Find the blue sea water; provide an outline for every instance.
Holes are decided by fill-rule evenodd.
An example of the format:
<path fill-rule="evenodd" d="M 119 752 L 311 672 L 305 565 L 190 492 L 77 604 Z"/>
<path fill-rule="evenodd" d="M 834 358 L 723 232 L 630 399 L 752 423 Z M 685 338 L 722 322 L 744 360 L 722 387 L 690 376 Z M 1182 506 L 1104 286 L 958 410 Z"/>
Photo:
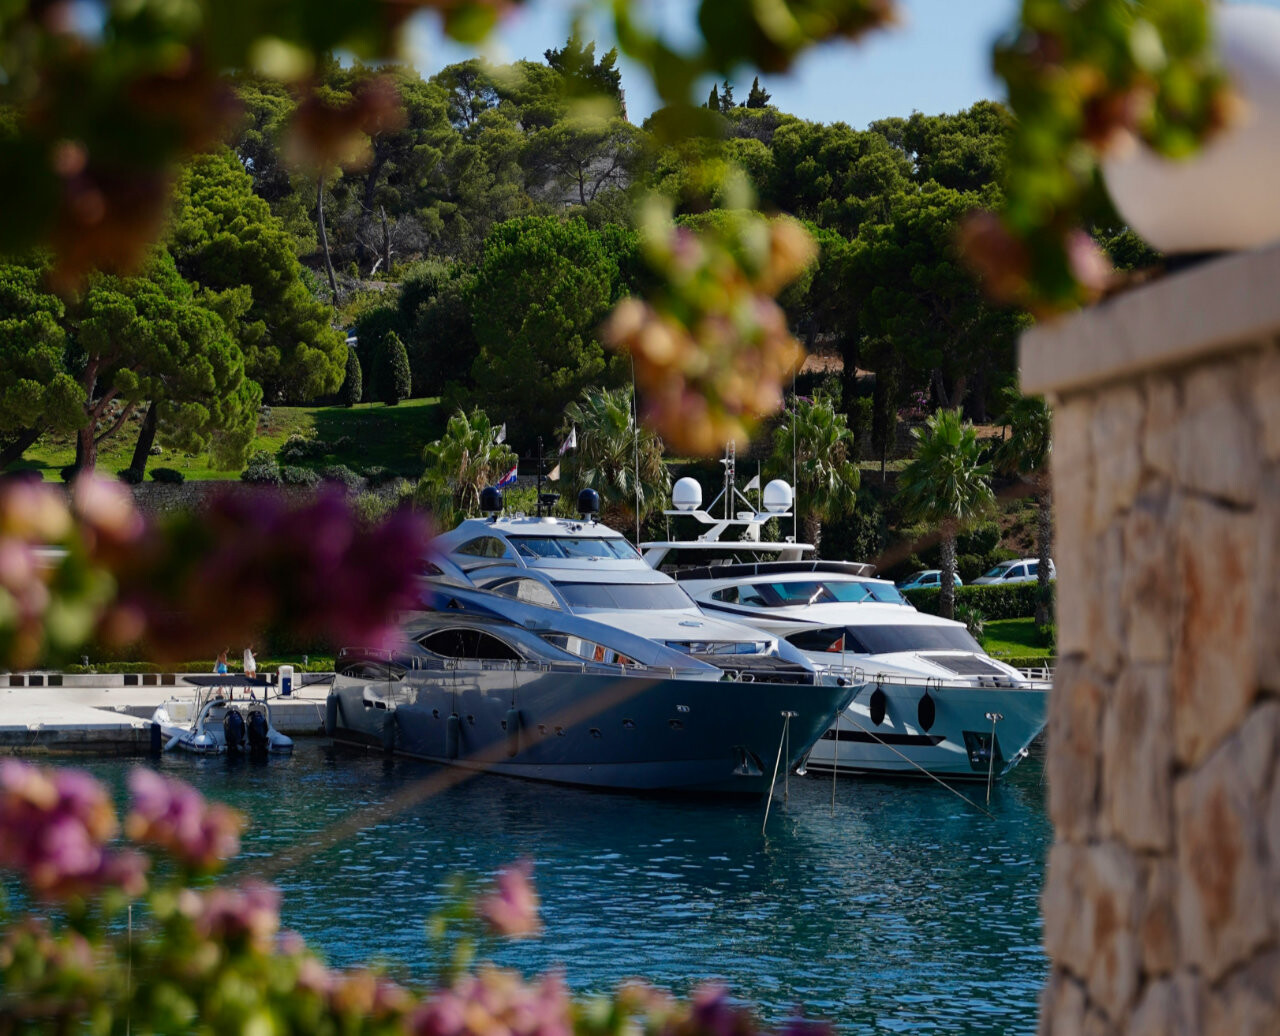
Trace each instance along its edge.
<path fill-rule="evenodd" d="M 1046 815 L 1041 758 L 1035 753 L 992 793 L 990 818 L 933 782 L 890 782 L 844 778 L 836 784 L 833 812 L 831 779 L 791 776 L 784 803 L 780 786 L 763 835 L 764 804 L 605 794 L 482 776 L 423 798 L 417 792 L 438 771 L 410 762 L 333 750 L 319 741 L 303 741 L 293 757 L 260 764 L 169 755 L 152 764 L 247 812 L 252 821 L 233 875 L 267 872 L 284 891 L 283 920 L 335 965 L 389 960 L 402 977 L 427 982 L 443 958 L 444 948 L 427 940 L 425 921 L 445 905 L 457 874 L 484 881 L 503 865 L 523 857 L 532 860 L 545 929 L 540 938 L 486 943 L 481 956 L 528 973 L 559 967 L 574 990 L 601 993 L 634 976 L 683 995 L 704 979 L 719 979 L 764 1020 L 778 1025 L 802 1005 L 806 1015 L 833 1021 L 841 1033 L 1033 1033 L 1039 989 L 1047 973 L 1038 903 L 1051 831 Z M 121 789 L 131 761 L 100 760 L 86 766 Z M 961 790 L 981 803 L 986 790 L 978 784 Z M 363 826 L 334 840 L 343 821 Z"/>

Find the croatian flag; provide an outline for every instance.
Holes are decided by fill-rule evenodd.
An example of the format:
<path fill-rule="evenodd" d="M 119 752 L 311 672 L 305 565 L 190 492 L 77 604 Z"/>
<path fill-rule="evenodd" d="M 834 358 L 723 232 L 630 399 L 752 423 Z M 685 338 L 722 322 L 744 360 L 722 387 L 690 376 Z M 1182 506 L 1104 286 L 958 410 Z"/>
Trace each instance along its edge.
<path fill-rule="evenodd" d="M 509 471 L 496 484 L 496 488 L 503 488 L 512 485 L 516 482 L 518 465 L 513 465 Z"/>

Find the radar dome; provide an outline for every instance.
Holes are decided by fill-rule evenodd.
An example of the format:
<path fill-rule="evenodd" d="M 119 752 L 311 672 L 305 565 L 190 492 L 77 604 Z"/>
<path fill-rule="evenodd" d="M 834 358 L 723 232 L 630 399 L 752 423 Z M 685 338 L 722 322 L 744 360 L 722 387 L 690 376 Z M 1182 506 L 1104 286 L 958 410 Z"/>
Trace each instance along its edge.
<path fill-rule="evenodd" d="M 682 477 L 675 484 L 672 491 L 672 501 L 675 509 L 681 511 L 691 511 L 697 509 L 702 503 L 702 491 L 700 485 L 696 479 L 689 477 Z"/>
<path fill-rule="evenodd" d="M 500 513 L 503 509 L 504 503 L 502 491 L 494 486 L 488 486 L 481 490 L 480 497 L 480 509 L 482 513 Z"/>
<path fill-rule="evenodd" d="M 770 513 L 779 514 L 786 512 L 792 505 L 793 497 L 792 488 L 785 480 L 776 479 L 771 481 L 764 487 L 762 498 L 764 508 Z"/>

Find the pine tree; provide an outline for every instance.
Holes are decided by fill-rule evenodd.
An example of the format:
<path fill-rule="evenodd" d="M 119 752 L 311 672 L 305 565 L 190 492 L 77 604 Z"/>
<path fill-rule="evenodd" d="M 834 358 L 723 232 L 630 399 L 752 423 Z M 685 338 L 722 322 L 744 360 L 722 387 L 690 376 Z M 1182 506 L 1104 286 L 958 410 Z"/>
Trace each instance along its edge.
<path fill-rule="evenodd" d="M 735 107 L 732 85 L 727 79 L 723 83 L 719 98 L 719 110 L 723 113 L 727 113 Z"/>
<path fill-rule="evenodd" d="M 745 107 L 751 109 L 758 109 L 767 107 L 771 99 L 771 94 L 767 91 L 760 87 L 758 75 L 753 80 L 752 86 L 745 103 Z"/>
<path fill-rule="evenodd" d="M 354 348 L 349 348 L 346 366 L 346 375 L 340 396 L 341 402 L 346 406 L 351 407 L 360 402 L 363 394 L 362 373 L 358 356 Z"/>
<path fill-rule="evenodd" d="M 411 378 L 407 352 L 401 338 L 394 332 L 390 332 L 382 342 L 379 360 L 377 382 L 378 397 L 385 403 L 392 406 L 397 405 L 400 400 L 408 398 L 411 388 Z"/>
<path fill-rule="evenodd" d="M 706 107 L 714 111 L 721 111 L 721 102 L 717 86 L 713 84 L 707 102 Z"/>

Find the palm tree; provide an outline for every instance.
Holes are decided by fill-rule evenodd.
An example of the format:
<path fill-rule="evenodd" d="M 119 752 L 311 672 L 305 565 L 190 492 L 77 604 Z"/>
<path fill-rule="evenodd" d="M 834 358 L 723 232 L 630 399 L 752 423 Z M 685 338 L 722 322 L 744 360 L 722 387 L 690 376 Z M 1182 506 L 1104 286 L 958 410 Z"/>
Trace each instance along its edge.
<path fill-rule="evenodd" d="M 953 617 L 955 596 L 956 536 L 959 531 L 989 510 L 994 503 L 994 494 L 988 480 L 991 472 L 990 465 L 980 462 L 981 450 L 973 424 L 961 420 L 960 411 L 943 409 L 928 417 L 923 428 L 912 428 L 912 435 L 917 441 L 914 456 L 900 474 L 898 498 L 908 518 L 935 525 L 941 534 L 941 566 L 940 613 L 947 618 Z"/>
<path fill-rule="evenodd" d="M 571 427 L 577 430 L 577 448 L 565 456 L 561 481 L 578 489 L 592 488 L 600 494 L 604 522 L 616 528 L 629 528 L 662 504 L 670 492 L 670 477 L 664 461 L 664 445 L 660 437 L 646 427 L 637 428 L 633 416 L 631 391 L 626 389 L 586 388 L 580 397 L 566 408 L 563 430 L 566 435 Z"/>
<path fill-rule="evenodd" d="M 1037 532 L 1038 568 L 1038 588 L 1035 617 L 1036 626 L 1042 626 L 1051 621 L 1053 612 L 1049 564 L 1052 542 L 1052 486 L 1048 462 L 1052 449 L 1052 415 L 1042 396 L 1025 397 L 1012 387 L 1004 393 L 1004 423 L 1010 426 L 1010 435 L 997 452 L 995 462 L 997 469 L 1006 474 L 1015 475 L 1031 487 L 1038 500 Z"/>
<path fill-rule="evenodd" d="M 790 477 L 794 457 L 797 504 L 802 510 L 806 541 L 819 547 L 822 523 L 854 507 L 860 483 L 860 473 L 852 458 L 855 454 L 855 437 L 848 427 L 846 414 L 836 411 L 831 401 L 820 394 L 811 399 L 796 399 L 791 412 L 774 432 L 774 447 L 769 463 L 772 470 L 784 470 Z"/>
<path fill-rule="evenodd" d="M 516 454 L 499 441 L 500 430 L 494 427 L 485 412 L 475 407 L 468 416 L 460 408 L 448 420 L 444 436 L 423 448 L 426 467 L 417 491 L 418 499 L 432 508 L 443 525 L 448 526 L 478 511 L 480 490 L 500 480 L 516 462 Z"/>

